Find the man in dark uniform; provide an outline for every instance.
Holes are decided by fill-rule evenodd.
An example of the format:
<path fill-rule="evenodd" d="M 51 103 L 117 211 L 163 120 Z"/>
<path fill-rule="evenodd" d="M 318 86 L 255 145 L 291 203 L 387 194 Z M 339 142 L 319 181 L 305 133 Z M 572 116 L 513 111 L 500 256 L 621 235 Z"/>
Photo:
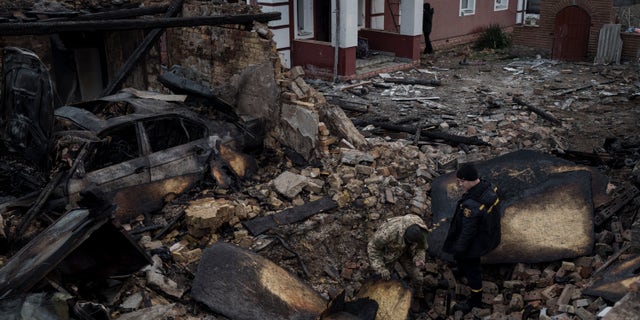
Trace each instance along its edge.
<path fill-rule="evenodd" d="M 476 168 L 470 164 L 464 164 L 456 173 L 457 183 L 465 192 L 457 203 L 456 208 L 448 233 L 443 246 L 443 251 L 453 254 L 461 273 L 466 277 L 471 293 L 466 302 L 456 305 L 456 309 L 461 310 L 466 313 L 473 308 L 482 306 L 482 280 L 481 257 L 496 248 L 500 242 L 500 219 L 501 211 L 499 205 L 500 201 L 495 187 L 488 182 L 479 178 Z"/>
<path fill-rule="evenodd" d="M 430 39 L 430 34 L 432 30 L 432 22 L 434 11 L 431 7 L 429 3 L 423 3 L 423 23 L 422 28 L 425 41 L 425 45 L 424 54 L 430 54 L 434 52 Z"/>

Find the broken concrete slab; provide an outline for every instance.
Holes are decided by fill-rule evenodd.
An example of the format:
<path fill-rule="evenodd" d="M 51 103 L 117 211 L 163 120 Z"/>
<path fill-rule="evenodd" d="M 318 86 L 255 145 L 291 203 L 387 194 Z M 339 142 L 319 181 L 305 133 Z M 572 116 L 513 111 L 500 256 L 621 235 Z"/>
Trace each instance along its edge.
<path fill-rule="evenodd" d="M 308 178 L 302 175 L 297 174 L 289 171 L 285 171 L 273 180 L 272 181 L 274 187 L 278 193 L 290 199 L 292 199 L 298 195 L 308 184 Z"/>
<path fill-rule="evenodd" d="M 491 253 L 484 258 L 486 263 L 537 262 L 550 261 L 590 254 L 594 241 L 593 209 L 594 203 L 606 198 L 606 178 L 593 169 L 575 164 L 540 152 L 525 150 L 521 150 L 486 161 L 476 163 L 480 175 L 496 185 L 502 200 L 502 240 L 500 245 Z M 448 220 L 453 216 L 456 202 L 462 192 L 456 187 L 455 172 L 435 178 L 432 188 L 432 206 L 434 221 Z M 447 221 L 429 235 L 430 252 L 448 259 L 453 259 L 441 250 L 449 225 Z"/>
<path fill-rule="evenodd" d="M 248 67 L 242 71 L 238 77 L 233 79 L 232 84 L 237 87 L 236 106 L 236 111 L 239 116 L 243 118 L 251 118 L 260 117 L 274 121 L 278 121 L 280 115 L 278 108 L 278 99 L 280 91 L 276 84 L 274 68 L 273 64 L 266 62 L 261 64 Z"/>
<path fill-rule="evenodd" d="M 312 158 L 318 145 L 318 137 L 319 115 L 315 110 L 290 103 L 282 102 L 280 113 L 279 125 L 275 128 L 277 133 L 278 140 L 284 145 L 289 147 L 297 152 L 307 160 Z"/>
<path fill-rule="evenodd" d="M 265 319 L 281 320 L 286 319 L 316 319 L 326 307 L 326 301 L 309 286 L 287 271 L 276 264 L 253 252 L 228 243 L 219 242 L 204 250 L 192 286 L 191 295 L 195 300 L 203 303 L 214 311 L 232 319 L 242 320 Z"/>

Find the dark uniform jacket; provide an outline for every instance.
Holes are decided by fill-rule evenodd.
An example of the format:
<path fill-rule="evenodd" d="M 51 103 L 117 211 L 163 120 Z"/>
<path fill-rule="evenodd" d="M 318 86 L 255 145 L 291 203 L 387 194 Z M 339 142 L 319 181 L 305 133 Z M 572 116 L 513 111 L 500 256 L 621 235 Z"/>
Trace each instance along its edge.
<path fill-rule="evenodd" d="M 443 246 L 443 251 L 452 254 L 457 258 L 478 258 L 488 253 L 497 247 L 500 242 L 500 219 L 501 211 L 499 205 L 500 201 L 497 194 L 497 189 L 487 181 L 481 180 L 481 182 L 466 192 L 457 203 L 456 210 L 452 219 L 448 234 Z"/>

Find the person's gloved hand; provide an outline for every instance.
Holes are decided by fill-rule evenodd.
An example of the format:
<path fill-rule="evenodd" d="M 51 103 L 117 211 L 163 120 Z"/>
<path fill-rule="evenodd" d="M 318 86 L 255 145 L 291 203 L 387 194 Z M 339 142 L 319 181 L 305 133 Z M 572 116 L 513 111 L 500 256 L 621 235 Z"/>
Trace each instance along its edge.
<path fill-rule="evenodd" d="M 385 269 L 380 271 L 380 277 L 384 280 L 390 280 L 391 276 L 391 274 L 389 270 Z"/>

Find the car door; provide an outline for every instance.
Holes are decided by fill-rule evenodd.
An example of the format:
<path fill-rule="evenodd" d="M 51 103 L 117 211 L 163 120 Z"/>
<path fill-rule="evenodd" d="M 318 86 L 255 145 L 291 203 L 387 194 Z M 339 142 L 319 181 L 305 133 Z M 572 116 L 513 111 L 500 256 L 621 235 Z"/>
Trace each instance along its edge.
<path fill-rule="evenodd" d="M 144 156 L 143 150 L 140 141 L 140 125 L 134 122 L 129 122 L 106 130 L 99 135 L 104 141 L 97 143 L 84 161 L 85 175 L 75 176 L 69 181 L 68 192 L 70 196 L 75 195 L 87 188 L 93 186 L 98 187 L 103 193 L 114 195 L 118 192 L 125 192 L 128 188 L 150 182 L 150 172 L 148 158 Z"/>
<path fill-rule="evenodd" d="M 178 194 L 188 189 L 196 182 L 202 178 L 207 166 L 207 162 L 213 146 L 209 143 L 207 126 L 182 116 L 173 116 L 150 119 L 143 121 L 144 135 L 150 151 L 149 158 L 151 182 L 155 184 L 167 194 L 172 193 Z"/>

